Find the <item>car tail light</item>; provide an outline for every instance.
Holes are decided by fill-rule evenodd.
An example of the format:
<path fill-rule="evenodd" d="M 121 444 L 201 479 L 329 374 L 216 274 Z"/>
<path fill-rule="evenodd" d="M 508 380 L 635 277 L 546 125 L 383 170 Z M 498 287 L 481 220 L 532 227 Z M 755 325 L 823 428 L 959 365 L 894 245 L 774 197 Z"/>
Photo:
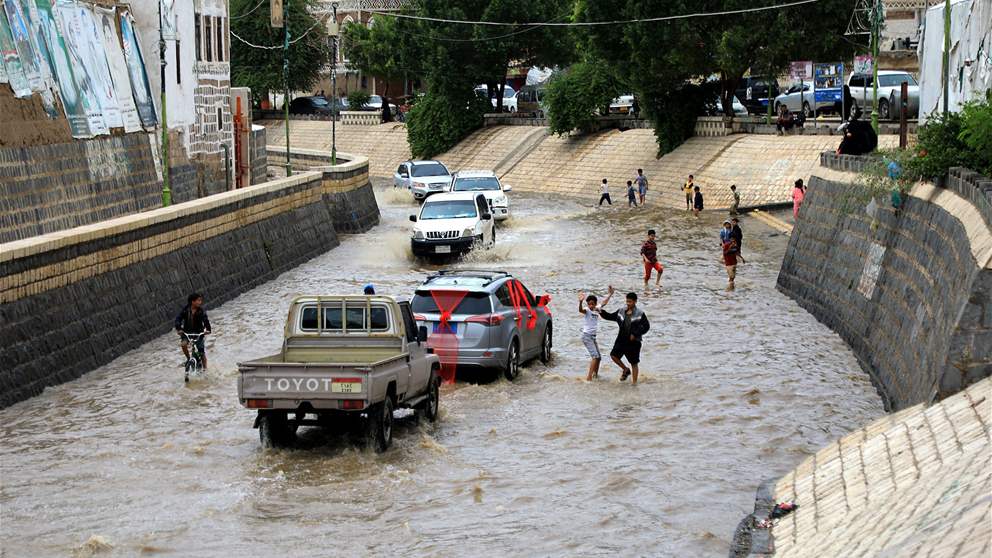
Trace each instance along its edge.
<path fill-rule="evenodd" d="M 340 400 L 340 408 L 348 410 L 359 410 L 364 408 L 365 404 L 364 400 Z"/>
<path fill-rule="evenodd" d="M 264 399 L 247 399 L 245 403 L 246 407 L 250 409 L 257 409 L 270 408 L 272 405 L 272 400 Z"/>
<path fill-rule="evenodd" d="M 422 315 L 418 314 L 414 314 L 414 320 L 420 322 L 426 321 L 426 317 Z"/>
<path fill-rule="evenodd" d="M 505 317 L 501 314 L 485 314 L 487 315 L 473 316 L 468 318 L 465 322 L 472 323 L 478 323 L 489 326 L 497 326 L 501 324 Z"/>
<path fill-rule="evenodd" d="M 363 378 L 335 378 L 331 381 L 334 383 L 361 383 Z"/>

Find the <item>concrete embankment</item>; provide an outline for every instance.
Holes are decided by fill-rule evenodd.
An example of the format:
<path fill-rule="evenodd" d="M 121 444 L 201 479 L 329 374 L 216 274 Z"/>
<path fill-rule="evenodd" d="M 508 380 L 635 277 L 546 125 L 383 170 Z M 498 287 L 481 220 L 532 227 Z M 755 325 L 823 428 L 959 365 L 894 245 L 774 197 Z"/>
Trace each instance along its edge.
<path fill-rule="evenodd" d="M 367 230 L 378 223 L 379 213 L 369 180 L 366 158 L 345 156 L 352 160 L 335 166 L 163 208 L 0 245 L 0 408 L 40 393 L 45 387 L 71 380 L 172 329 L 172 320 L 191 291 L 203 292 L 210 306 L 218 305 L 338 245 L 338 233 Z"/>
<path fill-rule="evenodd" d="M 895 208 L 887 195 L 873 198 L 852 172 L 862 170 L 869 159 L 823 154 L 824 173 L 830 180 L 814 176 L 791 237 L 778 280 L 779 288 L 844 338 L 869 374 L 891 414 L 829 445 L 778 480 L 767 481 L 758 491 L 755 510 L 738 528 L 730 556 L 988 556 L 992 540 L 992 471 L 989 467 L 992 417 L 992 258 L 992 181 L 964 169 L 951 169 L 943 189 L 922 182 Z M 767 526 L 758 523 L 770 515 L 776 502 L 798 502 L 798 510 Z"/>
<path fill-rule="evenodd" d="M 920 404 L 880 419 L 820 450 L 779 480 L 767 483 L 760 491 L 754 514 L 743 521 L 730 556 L 823 557 L 857 556 L 987 558 L 992 544 L 992 475 L 989 437 L 992 420 L 992 379 L 986 379 L 932 406 Z M 767 528 L 756 527 L 754 522 L 768 516 L 776 502 L 796 502 L 799 508 Z"/>
<path fill-rule="evenodd" d="M 477 130 L 449 151 L 436 157 L 453 169 L 492 169 L 517 190 L 597 200 L 602 177 L 609 179 L 615 199 L 622 197 L 625 184 L 641 167 L 649 178 L 651 191 L 648 198 L 673 207 L 685 207 L 680 187 L 689 174 L 693 174 L 705 197 L 708 209 L 728 208 L 732 201 L 730 184 L 737 184 L 743 208 L 790 202 L 792 184 L 797 177 L 808 180 L 818 166 L 821 151 L 835 149 L 839 141 L 838 136 L 818 135 L 781 136 L 742 134 L 714 137 L 694 137 L 671 153 L 656 159 L 657 146 L 652 129 L 611 130 L 568 137 L 548 136 L 546 128 L 522 126 L 491 126 Z M 390 177 L 398 164 L 410 157 L 404 124 L 385 124 L 376 126 L 338 125 L 336 142 L 340 149 L 367 154 L 371 160 L 371 174 Z M 331 133 L 329 121 L 291 121 L 291 145 L 309 149 L 329 150 Z M 269 121 L 268 141 L 270 146 L 281 145 L 285 137 L 282 123 Z M 899 139 L 894 136 L 881 136 L 880 147 L 894 147 Z"/>
<path fill-rule="evenodd" d="M 888 407 L 895 410 L 955 393 L 967 385 L 992 374 L 992 200 L 986 197 L 992 183 L 976 174 L 957 169 L 951 173 L 946 190 L 919 183 L 896 210 L 887 198 L 859 198 L 852 173 L 847 182 L 813 177 L 780 272 L 779 288 L 844 338 L 873 379 Z M 837 160 L 828 153 L 824 159 Z"/>

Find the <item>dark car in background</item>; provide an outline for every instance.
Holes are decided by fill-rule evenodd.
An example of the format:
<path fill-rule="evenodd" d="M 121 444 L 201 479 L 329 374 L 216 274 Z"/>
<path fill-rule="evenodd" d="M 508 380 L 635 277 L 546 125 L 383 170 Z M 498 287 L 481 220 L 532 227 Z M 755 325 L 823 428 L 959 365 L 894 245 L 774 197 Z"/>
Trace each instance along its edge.
<path fill-rule="evenodd" d="M 774 78 L 754 77 L 746 77 L 741 79 L 735 92 L 735 96 L 743 104 L 750 114 L 767 114 L 769 99 L 773 99 L 780 94 L 778 83 Z"/>
<path fill-rule="evenodd" d="M 332 110 L 332 105 L 326 98 L 319 96 L 308 96 L 293 99 L 290 103 L 289 109 L 291 114 L 318 115 L 325 114 L 323 115 L 337 114 L 341 111 L 347 109 L 347 104 L 345 99 L 338 99 L 336 105 L 336 110 Z"/>

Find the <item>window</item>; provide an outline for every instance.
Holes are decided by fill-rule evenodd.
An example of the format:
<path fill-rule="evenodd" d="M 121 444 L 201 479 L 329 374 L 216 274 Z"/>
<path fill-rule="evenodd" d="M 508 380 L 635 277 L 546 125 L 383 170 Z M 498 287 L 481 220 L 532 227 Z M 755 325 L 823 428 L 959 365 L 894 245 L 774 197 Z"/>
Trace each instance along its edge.
<path fill-rule="evenodd" d="M 176 83 L 181 85 L 181 54 L 180 41 L 177 39 L 175 42 L 175 54 L 176 76 Z"/>
<path fill-rule="evenodd" d="M 202 17 L 200 13 L 195 13 L 194 17 L 195 31 L 195 51 L 196 61 L 202 61 L 202 30 L 201 19 Z"/>
<path fill-rule="evenodd" d="M 205 61 L 209 62 L 213 61 L 213 51 L 212 16 L 204 16 L 204 27 Z"/>
<path fill-rule="evenodd" d="M 470 292 L 459 302 L 456 308 L 452 313 L 462 315 L 472 315 L 489 314 L 492 310 L 488 293 L 482 292 Z M 440 312 L 432 295 L 429 290 L 421 290 L 416 292 L 411 304 L 413 312 L 417 313 L 432 314 L 439 314 Z"/>
<path fill-rule="evenodd" d="M 509 293 L 509 287 L 508 289 L 509 282 L 502 285 L 495 293 L 495 294 L 501 305 L 507 308 L 512 308 L 513 306 L 511 297 Z"/>
<path fill-rule="evenodd" d="M 217 107 L 217 129 L 219 133 L 224 130 L 223 112 L 221 107 Z"/>
<path fill-rule="evenodd" d="M 370 320 L 370 329 L 373 331 L 384 331 L 388 330 L 388 319 L 386 307 L 376 306 L 371 307 Z"/>
<path fill-rule="evenodd" d="M 324 330 L 342 330 L 342 310 L 340 304 L 330 307 L 324 307 Z"/>
<path fill-rule="evenodd" d="M 476 197 L 476 202 L 478 210 L 480 216 L 487 215 L 489 212 L 488 204 L 485 197 L 480 195 Z"/>
<path fill-rule="evenodd" d="M 216 52 L 217 54 L 216 59 L 221 62 L 225 60 L 224 53 L 224 35 L 223 30 L 224 26 L 223 19 L 225 18 L 217 17 L 215 18 L 216 40 Z"/>
<path fill-rule="evenodd" d="M 417 164 L 413 166 L 412 173 L 413 177 L 444 176 L 449 176 L 448 169 L 439 163 L 427 163 L 425 164 Z"/>
<path fill-rule="evenodd" d="M 403 177 L 408 177 L 408 175 L 405 164 L 401 164 L 397 169 L 396 173 Z"/>
<path fill-rule="evenodd" d="M 318 317 L 317 308 L 314 306 L 308 306 L 303 308 L 301 315 L 300 329 L 304 331 L 314 331 L 318 329 Z"/>

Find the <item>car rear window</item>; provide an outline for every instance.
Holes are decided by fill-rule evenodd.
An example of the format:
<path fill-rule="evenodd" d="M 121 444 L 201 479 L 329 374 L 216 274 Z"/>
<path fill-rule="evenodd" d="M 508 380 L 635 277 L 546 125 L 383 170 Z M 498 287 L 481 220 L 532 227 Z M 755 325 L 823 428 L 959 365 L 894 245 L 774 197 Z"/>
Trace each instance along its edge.
<path fill-rule="evenodd" d="M 342 331 L 345 319 L 348 331 L 389 331 L 388 309 L 381 305 L 373 305 L 370 310 L 363 302 L 349 302 L 347 308 L 343 311 L 340 303 L 326 303 L 321 305 L 324 313 L 324 318 L 322 330 L 318 322 L 318 309 L 316 305 L 308 305 L 302 309 L 300 319 L 300 331 Z M 368 317 L 368 326 L 365 322 Z"/>
<path fill-rule="evenodd" d="M 467 314 L 471 315 L 488 314 L 492 312 L 492 309 L 488 293 L 470 292 L 465 295 L 461 300 L 452 314 Z M 440 311 L 434 298 L 429 290 L 417 290 L 412 300 L 411 306 L 414 313 L 438 314 Z M 443 306 L 445 302 L 445 298 L 440 297 Z"/>

